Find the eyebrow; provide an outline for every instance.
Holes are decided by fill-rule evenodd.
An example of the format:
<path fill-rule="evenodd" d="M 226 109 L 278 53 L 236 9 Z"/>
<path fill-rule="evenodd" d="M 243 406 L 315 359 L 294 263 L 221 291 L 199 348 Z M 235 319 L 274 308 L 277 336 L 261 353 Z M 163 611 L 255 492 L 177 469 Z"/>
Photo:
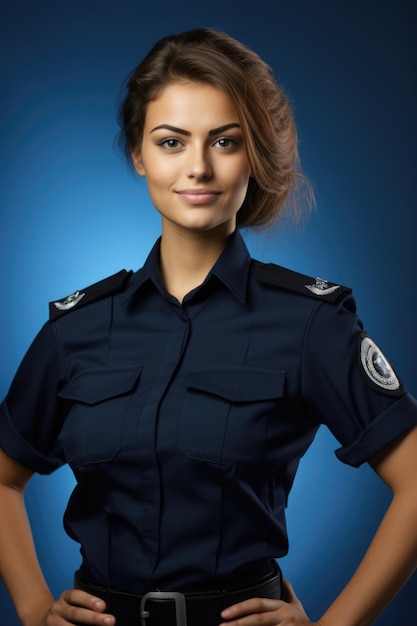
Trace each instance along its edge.
<path fill-rule="evenodd" d="M 150 133 L 163 129 L 172 131 L 173 132 L 187 136 L 191 136 L 191 132 L 168 124 L 163 124 L 151 129 Z M 210 136 L 216 135 L 224 132 L 232 128 L 240 128 L 240 124 L 236 123 L 232 123 L 210 130 L 208 134 Z"/>

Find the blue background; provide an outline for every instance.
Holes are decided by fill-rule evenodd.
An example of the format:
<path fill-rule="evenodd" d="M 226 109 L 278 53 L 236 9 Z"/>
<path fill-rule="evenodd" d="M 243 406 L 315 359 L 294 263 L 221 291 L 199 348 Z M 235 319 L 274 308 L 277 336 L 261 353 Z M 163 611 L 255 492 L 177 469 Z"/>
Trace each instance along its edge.
<path fill-rule="evenodd" d="M 47 315 L 47 301 L 63 297 L 124 267 L 139 268 L 159 231 L 159 219 L 147 199 L 144 183 L 132 176 L 114 146 L 117 103 L 123 78 L 160 36 L 201 25 L 223 29 L 256 50 L 269 63 L 294 102 L 303 164 L 316 189 L 317 209 L 305 227 L 278 227 L 260 236 L 246 236 L 253 256 L 291 267 L 297 271 L 353 286 L 368 330 L 383 347 L 412 392 L 416 395 L 415 358 L 416 261 L 414 188 L 416 159 L 415 37 L 412 32 L 414 2 L 295 0 L 291 2 L 265 0 L 199 3 L 188 0 L 164 1 L 102 0 L 42 1 L 16 0 L 0 9 L 1 114 L 0 119 L 0 286 L 0 395 L 4 396 L 19 361 Z M 312 619 L 317 618 L 352 573 L 389 499 L 388 491 L 367 466 L 355 471 L 337 461 L 332 452 L 338 444 L 322 429 L 300 468 L 289 506 L 290 555 L 281 562 L 286 575 L 293 583 Z M 72 574 L 78 563 L 78 546 L 65 537 L 60 520 L 74 480 L 66 467 L 49 477 L 34 477 L 26 497 L 40 560 L 55 595 L 72 584 Z M 417 579 L 415 575 L 377 624 L 381 626 L 415 624 Z M 18 623 L 4 588 L 0 586 L 0 624 L 10 626 Z"/>

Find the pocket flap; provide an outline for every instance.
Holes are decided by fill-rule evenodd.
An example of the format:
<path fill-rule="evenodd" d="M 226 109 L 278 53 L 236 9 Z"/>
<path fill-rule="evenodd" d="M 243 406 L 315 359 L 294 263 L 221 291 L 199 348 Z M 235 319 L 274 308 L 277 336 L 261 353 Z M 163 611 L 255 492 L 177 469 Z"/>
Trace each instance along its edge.
<path fill-rule="evenodd" d="M 187 376 L 187 387 L 214 394 L 234 402 L 246 402 L 264 400 L 281 397 L 284 391 L 285 377 L 285 371 L 254 367 L 242 367 L 238 368 L 228 368 L 197 370 L 191 370 Z"/>
<path fill-rule="evenodd" d="M 142 370 L 142 366 L 111 368 L 100 367 L 83 370 L 76 374 L 63 388 L 59 393 L 58 396 L 66 399 L 78 401 L 89 405 L 93 405 L 102 401 L 128 393 L 132 390 L 139 378 Z"/>

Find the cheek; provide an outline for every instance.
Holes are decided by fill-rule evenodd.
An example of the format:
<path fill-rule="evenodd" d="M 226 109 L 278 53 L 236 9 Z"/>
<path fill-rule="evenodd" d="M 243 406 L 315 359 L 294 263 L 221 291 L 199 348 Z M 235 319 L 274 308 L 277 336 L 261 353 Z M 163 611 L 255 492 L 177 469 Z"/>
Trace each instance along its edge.
<path fill-rule="evenodd" d="M 246 171 L 240 171 L 240 174 L 237 175 L 235 181 L 235 189 L 238 191 L 243 192 L 243 190 L 246 194 L 247 187 L 248 187 L 250 174 L 249 169 Z"/>
<path fill-rule="evenodd" d="M 167 186 L 162 184 L 161 180 L 160 171 L 159 175 L 153 175 L 148 170 L 145 177 L 149 193 L 151 195 L 155 193 L 159 193 Z"/>
<path fill-rule="evenodd" d="M 231 174 L 235 180 L 236 187 L 247 186 L 249 181 L 250 173 L 250 167 L 248 163 L 246 158 L 243 158 L 234 164 L 233 173 L 231 171 Z"/>
<path fill-rule="evenodd" d="M 175 179 L 176 177 L 176 168 L 174 163 L 170 162 L 162 162 L 155 166 L 146 169 L 148 183 L 159 188 L 168 188 Z"/>

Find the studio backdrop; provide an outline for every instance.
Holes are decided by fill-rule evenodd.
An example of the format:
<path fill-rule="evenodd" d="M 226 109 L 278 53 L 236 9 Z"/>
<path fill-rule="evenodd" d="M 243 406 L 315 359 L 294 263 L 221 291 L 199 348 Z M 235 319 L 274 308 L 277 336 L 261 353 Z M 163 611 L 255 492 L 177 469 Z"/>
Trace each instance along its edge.
<path fill-rule="evenodd" d="M 147 198 L 145 184 L 131 173 L 115 145 L 117 107 L 125 77 L 159 37 L 201 25 L 222 29 L 254 49 L 269 63 L 292 100 L 298 127 L 302 164 L 314 187 L 317 208 L 303 225 L 284 224 L 259 234 L 243 233 L 254 257 L 281 264 L 303 273 L 353 287 L 366 328 L 383 347 L 410 390 L 417 395 L 415 371 L 416 338 L 415 151 L 416 140 L 415 37 L 412 30 L 414 2 L 374 0 L 330 1 L 212 0 L 208 4 L 181 0 L 74 0 L 70 2 L 17 0 L 0 5 L 0 53 L 1 75 L 0 128 L 0 395 L 5 396 L 13 375 L 30 342 L 47 317 L 48 304 L 120 270 L 140 268 L 160 230 L 159 218 Z M 355 470 L 339 463 L 332 452 L 339 445 L 323 428 L 302 462 L 289 503 L 288 520 L 291 553 L 280 563 L 313 620 L 330 603 L 356 567 L 389 501 L 389 492 L 368 466 Z M 64 534 L 61 519 L 75 480 L 67 466 L 49 476 L 32 479 L 26 498 L 39 557 L 54 595 L 72 585 L 73 573 L 79 564 L 79 547 Z M 377 626 L 412 626 L 415 622 L 416 576 L 377 622 Z M 6 592 L 0 582 L 0 625 L 15 626 L 19 623 Z"/>

